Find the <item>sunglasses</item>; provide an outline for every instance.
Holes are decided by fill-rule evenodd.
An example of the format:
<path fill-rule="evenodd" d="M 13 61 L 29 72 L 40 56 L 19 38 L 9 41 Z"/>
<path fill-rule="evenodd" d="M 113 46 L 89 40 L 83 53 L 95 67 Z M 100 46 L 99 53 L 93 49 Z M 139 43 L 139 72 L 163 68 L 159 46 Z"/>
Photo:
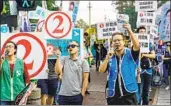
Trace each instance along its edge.
<path fill-rule="evenodd" d="M 68 47 L 68 50 L 71 46 L 71 48 L 80 47 L 76 45 L 68 45 L 67 49 Z"/>

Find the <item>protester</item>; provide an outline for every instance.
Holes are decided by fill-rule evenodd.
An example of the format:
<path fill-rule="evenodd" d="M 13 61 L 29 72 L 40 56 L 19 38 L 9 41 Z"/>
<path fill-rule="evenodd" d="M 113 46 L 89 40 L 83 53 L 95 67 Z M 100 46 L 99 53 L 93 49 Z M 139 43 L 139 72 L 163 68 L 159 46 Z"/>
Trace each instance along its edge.
<path fill-rule="evenodd" d="M 48 73 L 48 79 L 39 79 L 38 82 L 38 87 L 41 88 L 41 105 L 52 105 L 55 99 L 53 98 L 56 96 L 56 92 L 58 83 L 58 78 L 57 74 L 56 74 L 54 69 L 56 61 L 56 59 L 48 59 L 48 71 L 47 69 Z M 58 47 L 55 52 L 55 53 L 57 52 L 59 53 L 55 55 L 61 55 L 60 50 Z"/>
<path fill-rule="evenodd" d="M 164 89 L 169 90 L 170 89 L 169 84 L 169 67 L 170 67 L 168 63 L 167 65 L 164 61 L 163 67 L 163 70 L 164 74 L 163 72 L 164 77 L 164 81 L 166 85 L 166 88 Z M 167 60 L 171 59 L 171 56 L 170 45 L 171 47 L 170 42 L 166 42 L 166 46 L 167 46 L 165 51 L 164 52 L 164 56 L 163 60 L 165 60 L 163 61 Z"/>
<path fill-rule="evenodd" d="M 86 31 L 84 34 L 84 49 L 83 56 L 84 54 L 84 59 L 86 59 L 89 64 L 89 65 L 91 69 L 91 58 L 93 58 L 92 51 L 91 53 L 90 45 L 88 37 L 88 33 Z M 88 80 L 90 84 L 91 81 L 91 77 L 89 72 L 89 77 Z M 86 94 L 90 94 L 91 93 L 87 90 L 86 89 Z M 87 87 L 87 89 L 88 89 L 88 88 Z"/>
<path fill-rule="evenodd" d="M 140 94 L 142 101 L 142 105 L 148 105 L 149 101 L 149 92 L 151 87 L 152 77 L 152 68 L 151 64 L 152 64 L 150 59 L 155 59 L 155 54 L 154 50 L 150 49 L 150 48 L 148 49 L 153 51 L 151 51 L 148 53 L 141 53 L 141 59 L 140 63 L 141 73 L 140 77 L 141 76 L 140 92 Z M 138 33 L 145 34 L 146 32 L 146 28 L 143 26 L 142 26 L 138 28 L 137 31 Z"/>
<path fill-rule="evenodd" d="M 5 48 L 5 57 L 1 58 L 0 77 L 0 105 L 14 105 L 15 100 L 18 94 L 25 88 L 28 83 L 30 83 L 30 80 L 28 72 L 26 65 L 23 60 L 16 57 L 17 51 L 17 46 L 14 42 L 10 41 L 6 43 Z"/>
<path fill-rule="evenodd" d="M 129 24 L 124 24 L 123 27 L 127 29 L 128 32 L 130 37 L 133 44 L 133 46 L 131 50 L 125 47 L 124 48 L 125 41 L 124 43 L 125 38 L 123 34 L 121 33 L 114 33 L 112 37 L 112 49 L 116 49 L 114 50 L 109 50 L 107 55 L 106 56 L 106 57 L 102 64 L 100 65 L 99 72 L 103 72 L 108 71 L 108 75 L 107 79 L 108 79 L 106 87 L 106 91 L 107 103 L 109 105 L 136 105 L 137 103 L 136 96 L 135 92 L 138 90 L 137 83 L 135 75 L 135 73 L 137 66 L 135 62 L 138 58 L 140 48 L 139 45 L 139 41 L 137 37 L 133 33 Z"/>
<path fill-rule="evenodd" d="M 88 78 L 90 70 L 88 62 L 84 59 L 82 59 L 79 55 L 79 44 L 75 41 L 71 41 L 68 46 L 67 49 L 68 47 L 69 56 L 61 58 L 59 57 L 61 56 L 57 56 L 57 60 L 55 66 L 55 70 L 57 74 L 62 76 L 62 80 L 61 87 L 59 93 L 59 105 L 82 105 L 83 99 L 83 98 L 85 95 L 86 90 L 88 85 Z"/>

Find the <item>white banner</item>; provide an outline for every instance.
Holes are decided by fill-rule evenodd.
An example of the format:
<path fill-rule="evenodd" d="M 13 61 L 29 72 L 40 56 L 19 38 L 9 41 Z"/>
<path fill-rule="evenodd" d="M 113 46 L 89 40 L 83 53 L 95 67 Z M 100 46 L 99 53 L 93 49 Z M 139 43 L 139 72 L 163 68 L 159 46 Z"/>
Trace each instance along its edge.
<path fill-rule="evenodd" d="M 137 21 L 137 27 L 142 26 L 148 26 L 155 25 L 155 20 L 156 16 L 154 12 L 138 12 Z"/>
<path fill-rule="evenodd" d="M 46 19 L 44 25 L 44 30 L 43 30 L 46 34 L 46 38 L 49 39 L 70 39 L 73 37 L 71 36 L 72 30 L 72 15 L 68 12 L 58 11 L 52 12 L 54 11 L 49 11 L 51 12 L 47 12 L 45 18 L 46 16 Z"/>
<path fill-rule="evenodd" d="M 116 21 L 112 22 L 108 22 L 102 23 L 97 24 L 97 36 L 99 37 L 96 37 L 100 40 L 101 39 L 106 39 L 111 38 L 113 33 L 118 32 L 117 23 Z"/>
<path fill-rule="evenodd" d="M 141 11 L 152 11 L 157 10 L 157 1 L 140 1 L 136 0 L 135 3 L 135 11 L 138 11 L 136 12 Z"/>
<path fill-rule="evenodd" d="M 149 43 L 150 37 L 150 35 L 148 34 L 142 34 L 136 33 L 137 38 L 138 37 L 140 44 L 141 48 L 140 46 L 141 52 L 142 53 L 148 53 L 149 52 L 149 48 L 150 44 L 149 46 L 150 41 Z"/>
<path fill-rule="evenodd" d="M 29 11 L 28 14 L 28 19 L 39 19 L 39 15 L 35 13 L 37 12 L 35 11 Z"/>
<path fill-rule="evenodd" d="M 155 26 L 151 26 L 150 29 L 150 34 L 154 36 L 152 37 L 158 37 L 158 26 L 156 24 Z"/>
<path fill-rule="evenodd" d="M 125 24 L 129 23 L 129 16 L 125 14 L 117 14 L 117 24 L 118 30 L 122 31 L 120 32 L 126 32 L 124 31 L 127 29 L 123 28 L 123 24 Z"/>
<path fill-rule="evenodd" d="M 46 79 L 48 76 L 47 71 L 46 73 L 47 67 L 47 59 L 46 40 L 44 38 L 46 37 L 41 33 L 11 33 L 10 35 L 6 36 L 1 36 L 1 54 L 4 54 L 5 47 L 5 43 L 9 42 L 7 41 L 12 41 L 16 43 L 18 48 L 17 51 L 17 57 L 24 60 L 25 63 L 27 67 L 29 74 L 30 78 L 35 79 Z"/>

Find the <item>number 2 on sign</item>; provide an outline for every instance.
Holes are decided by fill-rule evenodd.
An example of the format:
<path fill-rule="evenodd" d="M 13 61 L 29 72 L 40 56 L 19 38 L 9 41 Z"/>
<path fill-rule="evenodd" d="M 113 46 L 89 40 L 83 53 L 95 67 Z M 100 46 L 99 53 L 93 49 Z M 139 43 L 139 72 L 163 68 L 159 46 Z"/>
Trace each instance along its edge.
<path fill-rule="evenodd" d="M 55 16 L 53 20 L 54 20 L 58 19 L 59 21 L 59 22 L 58 26 L 54 29 L 53 33 L 63 33 L 64 28 L 60 29 L 58 28 L 62 25 L 63 21 L 63 17 L 59 15 Z"/>
<path fill-rule="evenodd" d="M 54 49 L 53 45 L 48 45 L 47 48 L 47 54 L 49 55 L 53 55 L 54 53 Z"/>
<path fill-rule="evenodd" d="M 29 41 L 25 40 L 21 40 L 17 42 L 17 45 L 21 44 L 22 45 L 25 47 L 26 51 L 23 59 L 25 60 L 29 55 L 31 51 L 32 47 L 31 49 L 31 45 Z M 27 68 L 28 70 L 32 70 L 33 66 L 34 60 L 30 63 L 26 63 Z"/>

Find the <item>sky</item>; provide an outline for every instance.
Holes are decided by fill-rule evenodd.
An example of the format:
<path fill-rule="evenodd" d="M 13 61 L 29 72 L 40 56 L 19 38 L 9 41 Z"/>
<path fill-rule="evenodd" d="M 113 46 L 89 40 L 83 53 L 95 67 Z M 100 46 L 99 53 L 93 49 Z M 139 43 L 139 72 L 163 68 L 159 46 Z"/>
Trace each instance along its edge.
<path fill-rule="evenodd" d="M 91 24 L 99 23 L 101 22 L 105 22 L 105 14 L 106 16 L 106 21 L 109 21 L 116 20 L 116 14 L 115 10 L 112 6 L 111 3 L 113 2 L 109 1 L 90 1 L 92 6 L 91 11 Z M 77 18 L 77 20 L 82 19 L 88 24 L 89 24 L 89 8 L 88 10 L 89 1 L 80 1 L 78 13 Z M 69 1 L 63 1 L 63 11 L 68 11 L 69 3 Z"/>

